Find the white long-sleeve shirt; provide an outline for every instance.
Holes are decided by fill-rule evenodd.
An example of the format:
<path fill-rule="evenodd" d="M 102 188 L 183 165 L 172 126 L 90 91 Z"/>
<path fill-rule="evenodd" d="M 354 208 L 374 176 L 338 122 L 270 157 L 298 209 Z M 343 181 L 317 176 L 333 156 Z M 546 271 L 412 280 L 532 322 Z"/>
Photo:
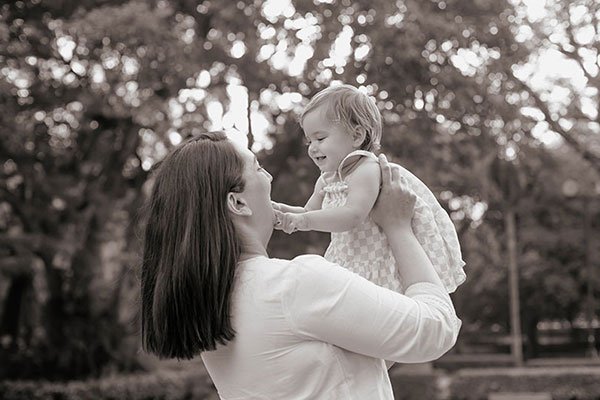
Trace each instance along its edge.
<path fill-rule="evenodd" d="M 255 257 L 239 264 L 232 301 L 232 323 L 236 333 L 235 339 L 213 351 L 202 353 L 202 359 L 222 399 L 393 399 L 392 389 L 383 359 L 404 363 L 429 361 L 438 358 L 454 345 L 461 323 L 457 317 L 449 296 L 443 288 L 430 283 L 418 283 L 407 288 L 405 295 L 380 287 L 341 267 L 315 255 L 306 255 L 290 260 L 271 259 L 264 257 Z"/>

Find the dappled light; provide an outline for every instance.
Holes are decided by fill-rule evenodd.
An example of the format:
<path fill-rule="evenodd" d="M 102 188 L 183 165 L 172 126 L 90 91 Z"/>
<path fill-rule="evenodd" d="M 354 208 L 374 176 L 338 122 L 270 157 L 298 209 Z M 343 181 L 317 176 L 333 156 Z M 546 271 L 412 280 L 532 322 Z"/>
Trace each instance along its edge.
<path fill-rule="evenodd" d="M 510 354 L 509 248 L 513 248 L 519 271 L 525 358 L 550 358 L 564 354 L 586 358 L 600 334 L 600 8 L 596 0 L 385 0 L 93 1 L 67 2 L 25 0 L 0 4 L 0 292 L 0 379 L 62 379 L 96 377 L 151 368 L 138 357 L 137 289 L 141 234 L 147 194 L 153 183 L 153 171 L 169 151 L 191 135 L 221 129 L 233 140 L 250 147 L 273 177 L 272 199 L 291 204 L 305 204 L 320 173 L 307 155 L 299 117 L 312 95 L 331 85 L 349 83 L 373 98 L 383 118 L 382 152 L 426 182 L 451 217 L 459 234 L 469 280 L 452 296 L 467 333 L 453 354 L 464 356 L 480 346 Z M 328 238 L 319 232 L 303 232 L 290 237 L 275 232 L 269 249 L 271 256 L 286 258 L 324 251 Z M 563 347 L 543 343 L 557 331 Z M 494 344 L 481 344 L 476 336 L 502 337 Z"/>

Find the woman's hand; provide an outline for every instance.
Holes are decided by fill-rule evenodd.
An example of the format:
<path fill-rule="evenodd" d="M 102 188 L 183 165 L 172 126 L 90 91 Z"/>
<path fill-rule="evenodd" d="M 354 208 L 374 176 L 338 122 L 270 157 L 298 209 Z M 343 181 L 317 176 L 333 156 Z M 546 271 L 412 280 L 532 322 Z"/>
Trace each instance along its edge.
<path fill-rule="evenodd" d="M 379 195 L 370 215 L 373 220 L 385 231 L 389 228 L 410 228 L 411 220 L 413 215 L 416 196 L 408 187 L 405 178 L 400 175 L 400 167 L 390 164 L 382 153 L 379 157 L 382 184 Z"/>

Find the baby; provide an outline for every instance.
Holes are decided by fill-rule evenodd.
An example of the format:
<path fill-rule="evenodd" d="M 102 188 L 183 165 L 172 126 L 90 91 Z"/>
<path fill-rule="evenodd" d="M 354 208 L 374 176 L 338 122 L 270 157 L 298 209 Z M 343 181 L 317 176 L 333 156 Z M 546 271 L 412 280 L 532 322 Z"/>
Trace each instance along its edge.
<path fill-rule="evenodd" d="M 379 149 L 382 130 L 381 115 L 375 103 L 368 95 L 349 85 L 338 85 L 322 90 L 311 99 L 300 117 L 300 123 L 304 131 L 308 146 L 308 154 L 321 171 L 312 195 L 304 207 L 296 207 L 278 203 L 272 203 L 278 214 L 277 228 L 288 233 L 313 230 L 331 233 L 331 241 L 324 258 L 343 266 L 377 284 L 398 292 L 404 291 L 387 238 L 379 226 L 372 221 L 369 214 L 378 196 L 380 184 L 380 170 L 374 152 Z M 402 174 L 417 197 L 412 223 L 413 232 L 425 251 L 449 293 L 453 292 L 465 280 L 464 265 L 456 232 L 451 219 L 425 184 L 404 168 Z"/>

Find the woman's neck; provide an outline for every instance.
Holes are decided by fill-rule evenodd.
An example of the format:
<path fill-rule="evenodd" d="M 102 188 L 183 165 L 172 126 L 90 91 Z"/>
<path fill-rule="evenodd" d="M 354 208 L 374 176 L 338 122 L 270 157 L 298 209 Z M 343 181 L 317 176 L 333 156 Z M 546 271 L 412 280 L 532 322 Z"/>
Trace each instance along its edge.
<path fill-rule="evenodd" d="M 248 260 L 251 259 L 259 257 L 267 257 L 268 259 L 268 255 L 265 253 L 252 253 L 242 252 L 240 255 L 239 262 L 243 262 Z"/>
<path fill-rule="evenodd" d="M 236 226 L 241 245 L 241 253 L 240 260 L 252 258 L 259 256 L 263 256 L 268 257 L 266 247 L 269 241 L 272 231 L 270 229 L 269 235 L 265 232 L 261 233 L 252 227 L 245 224 L 241 224 Z"/>
<path fill-rule="evenodd" d="M 264 257 L 268 257 L 268 255 L 265 247 L 257 242 L 249 242 L 246 240 L 243 242 L 239 261 L 241 262 L 249 259 L 262 256 Z"/>

